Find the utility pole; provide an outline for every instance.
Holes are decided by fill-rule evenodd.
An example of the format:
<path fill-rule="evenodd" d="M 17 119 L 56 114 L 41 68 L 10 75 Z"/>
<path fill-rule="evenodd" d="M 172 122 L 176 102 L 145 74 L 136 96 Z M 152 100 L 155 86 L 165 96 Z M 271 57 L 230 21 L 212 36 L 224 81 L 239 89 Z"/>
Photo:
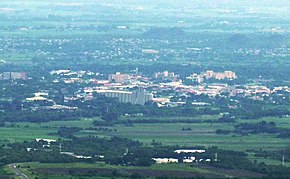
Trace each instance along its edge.
<path fill-rule="evenodd" d="M 129 150 L 130 149 L 126 148 L 126 153 L 125 151 L 124 156 L 128 154 Z"/>
<path fill-rule="evenodd" d="M 59 147 L 59 151 L 61 154 L 62 150 L 62 146 L 60 142 Z"/>
<path fill-rule="evenodd" d="M 218 160 L 218 155 L 219 154 L 215 153 L 215 157 L 214 161 L 217 162 Z"/>

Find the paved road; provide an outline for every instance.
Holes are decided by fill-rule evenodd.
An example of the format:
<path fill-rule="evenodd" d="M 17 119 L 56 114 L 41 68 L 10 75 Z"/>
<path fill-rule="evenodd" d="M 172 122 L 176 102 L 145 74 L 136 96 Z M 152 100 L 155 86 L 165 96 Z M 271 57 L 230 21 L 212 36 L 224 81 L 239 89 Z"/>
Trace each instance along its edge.
<path fill-rule="evenodd" d="M 17 176 L 18 176 L 24 179 L 29 179 L 29 177 L 20 170 L 18 169 L 16 164 L 10 164 L 8 165 L 14 172 L 16 177 Z"/>

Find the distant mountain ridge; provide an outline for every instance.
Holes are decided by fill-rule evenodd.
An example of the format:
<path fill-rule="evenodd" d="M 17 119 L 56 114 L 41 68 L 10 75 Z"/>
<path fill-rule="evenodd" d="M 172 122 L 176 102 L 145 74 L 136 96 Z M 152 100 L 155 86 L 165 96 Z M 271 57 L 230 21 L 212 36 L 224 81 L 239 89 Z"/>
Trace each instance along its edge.
<path fill-rule="evenodd" d="M 262 48 L 282 48 L 288 46 L 290 43 L 290 38 L 289 34 L 262 34 L 258 35 L 252 34 L 233 34 L 227 38 L 225 43 L 232 47 L 242 48 L 243 47 Z"/>

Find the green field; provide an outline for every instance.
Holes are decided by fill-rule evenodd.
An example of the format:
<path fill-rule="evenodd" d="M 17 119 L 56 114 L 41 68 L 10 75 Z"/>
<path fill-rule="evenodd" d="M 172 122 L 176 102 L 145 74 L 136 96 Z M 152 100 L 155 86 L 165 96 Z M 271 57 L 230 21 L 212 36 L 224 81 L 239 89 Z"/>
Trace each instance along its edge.
<path fill-rule="evenodd" d="M 33 172 L 33 170 L 41 168 L 42 169 L 69 169 L 77 171 L 77 170 L 84 169 L 93 169 L 97 168 L 102 169 L 109 169 L 116 170 L 120 172 L 123 172 L 123 174 L 127 174 L 128 173 L 124 173 L 123 169 L 130 170 L 138 169 L 141 170 L 147 169 L 148 170 L 166 171 L 170 170 L 175 171 L 187 171 L 196 173 L 201 174 L 207 174 L 214 173 L 208 170 L 195 167 L 191 167 L 183 165 L 178 164 L 174 164 L 160 165 L 156 164 L 149 167 L 141 167 L 115 166 L 102 163 L 89 164 L 87 163 L 64 163 L 66 164 L 61 163 L 57 164 L 41 163 L 19 163 L 18 166 L 21 170 L 23 172 L 29 177 L 31 178 L 38 177 L 43 178 L 47 177 L 46 175 L 39 173 Z M 74 176 L 73 174 L 69 175 L 58 174 L 53 174 L 48 176 L 51 178 L 65 179 L 72 178 L 79 178 L 79 176 Z M 5 171 L 10 174 L 12 174 L 11 168 L 7 167 L 5 167 Z M 90 176 L 82 176 L 82 178 L 90 178 Z M 102 176 L 98 176 L 98 178 L 100 177 Z"/>
<path fill-rule="evenodd" d="M 216 129 L 233 130 L 235 123 L 211 123 L 207 122 L 193 123 L 158 123 L 146 124 L 140 123 L 129 126 L 120 124 L 110 127 L 101 127 L 104 128 L 112 129 L 107 131 L 102 130 L 98 131 L 94 130 L 87 130 L 87 128 L 93 127 L 92 121 L 100 118 L 94 118 L 92 119 L 85 119 L 73 121 L 53 121 L 45 123 L 16 123 L 12 124 L 8 123 L 5 127 L 0 128 L 0 136 L 3 141 L 7 140 L 11 142 L 16 141 L 34 140 L 36 138 L 49 138 L 56 139 L 60 137 L 55 134 L 59 127 L 79 127 L 83 129 L 75 135 L 80 136 L 85 136 L 92 135 L 109 137 L 116 136 L 129 138 L 134 140 L 138 140 L 145 143 L 145 145 L 150 145 L 153 140 L 156 142 L 160 142 L 165 145 L 197 146 L 217 146 L 224 149 L 229 149 L 245 151 L 250 149 L 277 150 L 282 149 L 285 147 L 290 146 L 290 140 L 278 138 L 276 134 L 260 134 L 244 136 L 234 134 L 220 135 L 216 134 Z M 269 122 L 274 121 L 277 126 L 285 128 L 290 125 L 290 117 L 280 118 L 273 118 L 269 117 L 255 120 L 240 120 L 239 123 L 252 122 L 258 122 L 263 120 Z M 212 117 L 208 116 L 198 116 L 200 117 L 188 118 L 178 118 L 181 120 L 190 120 L 201 119 L 205 121 L 209 119 L 215 119 L 216 115 Z M 192 130 L 182 130 L 189 128 Z"/>
<path fill-rule="evenodd" d="M 194 176 L 204 176 L 213 178 L 220 177 L 234 177 L 241 176 L 239 177 L 254 176 L 258 174 L 251 172 L 247 172 L 241 173 L 241 171 L 235 170 L 219 169 L 212 167 L 206 167 L 202 165 L 194 164 L 189 165 L 187 164 L 155 164 L 149 167 L 140 167 L 118 166 L 114 166 L 102 163 L 89 164 L 83 163 L 56 164 L 38 163 L 19 163 L 17 165 L 19 169 L 29 177 L 32 178 L 38 177 L 41 178 L 53 178 L 64 179 L 73 178 L 73 179 L 81 177 L 82 178 L 96 178 L 94 177 L 102 178 L 113 177 L 113 172 L 123 175 L 123 177 L 121 176 L 115 175 L 114 178 L 124 178 L 124 176 L 128 177 L 134 173 L 139 173 L 144 174 L 148 176 L 153 175 L 159 175 L 171 173 L 171 176 L 186 175 L 190 174 Z M 6 171 L 11 172 L 10 168 L 6 166 Z M 96 170 L 99 172 L 95 172 L 92 177 L 92 170 Z M 43 173 L 46 172 L 51 173 L 48 175 Z M 55 173 L 52 172 L 55 171 Z"/>
<path fill-rule="evenodd" d="M 81 120 L 69 121 L 53 121 L 45 123 L 7 123 L 5 127 L 1 127 L 0 130 L 1 143 L 19 142 L 35 140 L 37 138 L 57 139 L 61 137 L 56 134 L 59 127 L 79 127 L 84 129 L 74 135 L 81 137 L 82 136 L 89 136 L 110 137 L 115 136 L 133 139 L 142 142 L 147 146 L 151 145 L 152 141 L 160 142 L 164 145 L 177 145 L 186 147 L 203 146 L 207 147 L 214 146 L 224 149 L 249 152 L 249 150 L 257 150 L 278 151 L 290 146 L 290 139 L 285 139 L 277 138 L 277 134 L 259 134 L 244 136 L 234 134 L 220 135 L 216 134 L 216 129 L 233 130 L 236 123 L 219 123 L 215 122 L 211 123 L 205 121 L 218 117 L 216 116 L 200 116 L 191 119 L 191 120 L 200 119 L 204 119 L 204 122 L 196 123 L 153 123 L 149 124 L 139 123 L 127 126 L 128 125 L 120 124 L 109 127 L 99 127 L 102 129 L 111 129 L 109 130 L 88 130 L 88 128 L 94 127 L 98 128 L 98 126 L 93 126 L 92 122 L 95 120 L 99 120 L 99 118 L 85 118 Z M 239 123 L 265 121 L 269 122 L 274 121 L 278 127 L 287 128 L 290 124 L 290 117 L 278 118 L 269 117 L 265 118 L 252 120 L 240 120 Z M 280 165 L 281 161 L 269 159 L 259 158 L 255 157 L 249 153 L 249 157 L 253 160 L 270 164 Z M 189 128 L 192 130 L 181 130 Z M 186 118 L 178 118 L 182 120 Z"/>
<path fill-rule="evenodd" d="M 92 120 L 90 119 L 82 119 L 84 120 L 74 121 L 53 121 L 46 123 L 28 123 L 24 122 L 14 123 L 7 123 L 7 127 L 4 127 L 0 128 L 0 133 L 1 141 L 16 142 L 20 142 L 33 140 L 37 138 L 42 138 L 57 139 L 60 137 L 55 134 L 57 131 L 59 127 L 79 127 L 83 128 L 92 127 Z"/>
<path fill-rule="evenodd" d="M 146 120 L 169 121 L 173 121 L 171 120 L 178 121 L 187 121 L 191 123 L 198 122 L 216 121 L 222 116 L 220 115 L 198 115 L 200 116 L 186 117 L 187 116 L 183 117 L 176 116 L 170 117 L 171 116 L 161 117 L 144 117 L 146 116 L 126 117 L 127 116 L 122 117 L 122 120 L 129 120 L 134 122 L 138 122 L 138 120 Z"/>
<path fill-rule="evenodd" d="M 241 136 L 233 134 L 225 135 L 217 135 L 216 132 L 217 129 L 232 130 L 234 124 L 214 123 L 199 123 L 193 124 L 177 123 L 172 124 L 134 124 L 134 126 L 130 126 L 118 125 L 110 128 L 118 130 L 115 132 L 102 132 L 88 131 L 86 130 L 78 134 L 82 136 L 87 135 L 115 136 L 125 137 L 140 141 L 145 143 L 149 145 L 153 140 L 160 142 L 165 145 L 197 146 L 217 146 L 224 149 L 228 149 L 245 151 L 251 149 L 277 150 L 286 147 L 290 145 L 290 140 L 277 138 L 275 134 L 261 134 L 245 136 Z M 191 128 L 191 131 L 182 131 L 182 128 Z"/>

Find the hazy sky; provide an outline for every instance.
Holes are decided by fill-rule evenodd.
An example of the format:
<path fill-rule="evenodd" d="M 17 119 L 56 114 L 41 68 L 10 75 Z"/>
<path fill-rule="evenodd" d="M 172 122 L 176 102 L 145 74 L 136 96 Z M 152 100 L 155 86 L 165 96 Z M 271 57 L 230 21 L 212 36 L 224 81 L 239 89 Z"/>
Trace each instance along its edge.
<path fill-rule="evenodd" d="M 242 6 L 252 5 L 261 6 L 288 6 L 290 9 L 290 0 L 107 0 L 104 2 L 109 2 L 136 3 L 147 3 L 151 4 L 166 3 L 186 4 L 191 3 L 189 4 L 209 5 L 216 5 L 220 4 L 223 5 Z M 101 1 L 95 0 L 91 0 L 91 2 L 99 2 Z"/>
<path fill-rule="evenodd" d="M 262 6 L 267 5 L 267 6 L 271 5 L 278 6 L 288 6 L 290 9 L 290 0 L 40 0 L 0 0 L 3 2 L 15 2 L 24 3 L 29 1 L 31 2 L 35 1 L 36 2 L 52 2 L 50 3 L 56 2 L 54 3 L 61 2 L 65 2 L 70 3 L 70 2 L 74 3 L 77 2 L 86 3 L 84 2 L 91 3 L 101 3 L 99 2 L 105 3 L 103 2 L 112 3 L 135 3 L 133 4 L 140 3 L 144 4 L 148 3 L 151 4 L 166 3 L 185 4 L 183 3 L 203 4 L 218 4 L 239 5 L 258 5 Z"/>
<path fill-rule="evenodd" d="M 203 9 L 212 8 L 228 9 L 235 8 L 233 9 L 240 8 L 246 8 L 244 7 L 253 8 L 257 9 L 258 8 L 269 7 L 282 8 L 290 12 L 290 0 L 0 0 L 0 8 L 14 8 L 14 6 L 18 6 L 26 8 L 30 6 L 39 6 L 39 5 L 43 6 L 47 5 L 48 6 L 57 6 L 61 4 L 67 4 L 65 5 L 74 4 L 80 4 L 86 6 L 94 5 L 111 4 L 117 6 L 131 5 L 138 6 L 147 6 L 147 8 L 155 8 L 153 7 L 164 8 L 168 7 L 177 8 L 185 8 L 190 7 Z"/>

